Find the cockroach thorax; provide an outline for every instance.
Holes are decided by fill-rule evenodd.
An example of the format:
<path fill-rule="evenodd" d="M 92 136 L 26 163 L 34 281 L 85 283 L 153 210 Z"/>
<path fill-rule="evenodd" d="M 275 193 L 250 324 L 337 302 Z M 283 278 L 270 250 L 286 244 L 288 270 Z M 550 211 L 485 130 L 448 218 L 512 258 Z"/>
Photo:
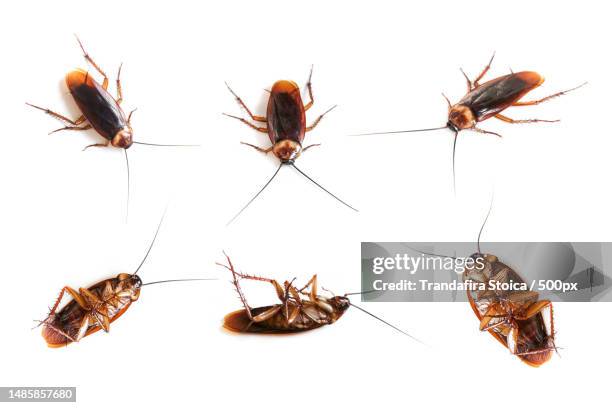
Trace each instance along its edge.
<path fill-rule="evenodd" d="M 461 130 L 475 127 L 476 121 L 475 116 L 471 109 L 464 105 L 455 105 L 450 107 L 448 117 L 449 123 L 456 127 L 457 129 Z"/>
<path fill-rule="evenodd" d="M 115 135 L 111 141 L 112 146 L 127 149 L 132 145 L 133 141 L 133 132 L 130 126 L 126 126 L 118 131 Z"/>
<path fill-rule="evenodd" d="M 272 150 L 274 155 L 283 163 L 290 163 L 297 159 L 301 153 L 302 149 L 301 145 L 297 142 L 292 140 L 285 139 L 278 142 L 274 145 Z"/>

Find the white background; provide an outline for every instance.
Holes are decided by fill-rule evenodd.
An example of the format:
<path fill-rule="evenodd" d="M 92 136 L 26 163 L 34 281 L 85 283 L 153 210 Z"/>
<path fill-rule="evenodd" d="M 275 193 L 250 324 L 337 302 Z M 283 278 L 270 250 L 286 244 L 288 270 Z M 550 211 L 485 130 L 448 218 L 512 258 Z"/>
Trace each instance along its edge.
<path fill-rule="evenodd" d="M 353 309 L 334 325 L 301 335 L 268 337 L 230 335 L 221 329 L 223 315 L 240 307 L 224 270 L 214 265 L 226 249 L 240 269 L 284 280 L 319 273 L 320 284 L 338 293 L 360 290 L 360 241 L 474 241 L 495 189 L 494 207 L 482 239 L 494 241 L 611 241 L 609 98 L 610 94 L 609 11 L 602 2 L 447 2 L 230 2 L 35 2 L 21 1 L 5 5 L 0 17 L 0 114 L 2 119 L 0 231 L 1 306 L 0 384 L 8 386 L 78 386 L 78 405 L 90 407 L 166 404 L 177 406 L 309 406 L 315 401 L 326 404 L 397 406 L 432 404 L 561 405 L 604 403 L 610 379 L 600 370 L 610 364 L 610 303 L 554 304 L 560 354 L 538 370 L 524 365 L 487 334 L 477 332 L 478 323 L 467 304 L 367 304 L 367 308 L 424 340 L 426 348 Z M 273 173 L 278 162 L 238 143 L 244 140 L 267 147 L 267 138 L 220 113 L 243 114 L 223 84 L 226 79 L 256 113 L 264 113 L 268 88 L 278 79 L 292 79 L 303 86 L 313 63 L 315 102 L 308 121 L 334 104 L 340 105 L 305 140 L 324 144 L 305 153 L 296 163 L 315 179 L 361 210 L 358 214 L 346 209 L 287 167 L 269 188 L 229 229 L 224 225 Z M 129 150 L 133 185 L 129 224 L 125 223 L 125 162 L 120 149 L 80 149 L 101 140 L 94 132 L 46 134 L 61 124 L 23 104 L 27 101 L 79 116 L 62 78 L 69 69 L 86 66 L 72 33 L 78 33 L 93 58 L 113 77 L 123 61 L 124 109 L 138 108 L 133 119 L 136 140 L 157 143 L 199 143 L 200 149 L 135 146 Z M 351 133 L 444 125 L 447 111 L 441 91 L 457 102 L 466 90 L 460 67 L 475 77 L 494 51 L 498 51 L 489 78 L 520 70 L 536 70 L 548 80 L 527 99 L 540 97 L 589 81 L 587 87 L 543 105 L 506 111 L 513 118 L 562 118 L 557 124 L 511 125 L 491 119 L 481 126 L 503 134 L 503 138 L 467 132 L 461 133 L 457 151 L 457 196 L 452 195 L 451 135 L 448 131 L 350 138 Z M 141 272 L 144 281 L 188 277 L 217 277 L 221 280 L 144 287 L 140 300 L 110 329 L 62 349 L 48 349 L 34 324 L 44 316 L 63 285 L 84 286 L 136 267 L 148 246 L 166 203 L 170 203 L 157 243 Z M 271 286 L 245 285 L 253 305 L 276 302 Z"/>

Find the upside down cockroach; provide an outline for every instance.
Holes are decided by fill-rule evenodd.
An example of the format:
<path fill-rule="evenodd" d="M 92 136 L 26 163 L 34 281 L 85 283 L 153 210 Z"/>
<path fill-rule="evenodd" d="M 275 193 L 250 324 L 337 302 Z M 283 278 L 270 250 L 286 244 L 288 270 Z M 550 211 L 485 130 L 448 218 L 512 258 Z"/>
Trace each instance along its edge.
<path fill-rule="evenodd" d="M 313 275 L 303 288 L 299 289 L 293 284 L 295 278 L 291 282 L 285 281 L 282 286 L 275 280 L 236 272 L 229 256 L 225 255 L 228 263 L 227 265 L 217 263 L 232 272 L 232 282 L 244 308 L 226 315 L 224 321 L 224 327 L 230 331 L 268 334 L 279 333 L 293 333 L 311 330 L 334 323 L 343 316 L 346 311 L 351 306 L 378 320 L 405 335 L 415 340 L 421 342 L 411 335 L 351 302 L 347 296 L 361 293 L 350 293 L 340 296 L 327 297 L 318 293 L 317 275 Z M 253 308 L 249 306 L 240 286 L 239 279 L 245 279 L 270 283 L 274 288 L 281 304 Z"/>
<path fill-rule="evenodd" d="M 52 134 L 63 130 L 84 131 L 92 128 L 107 141 L 103 143 L 97 143 L 86 146 L 83 150 L 93 147 L 107 147 L 109 144 L 124 150 L 127 172 L 127 201 L 129 207 L 129 165 L 127 151 L 133 144 L 170 147 L 196 146 L 192 145 L 158 144 L 133 141 L 133 130 L 131 124 L 131 119 L 135 109 L 127 115 L 120 106 L 123 100 L 122 88 L 120 78 L 122 63 L 119 67 L 116 82 L 117 99 L 113 97 L 108 90 L 109 79 L 107 75 L 85 50 L 81 42 L 77 36 L 77 41 L 83 53 L 85 60 L 104 78 L 101 85 L 85 70 L 78 68 L 67 73 L 65 79 L 66 84 L 81 113 L 77 119 L 73 120 L 66 116 L 53 111 L 30 103 L 25 104 L 42 111 L 67 125 L 48 133 Z"/>
<path fill-rule="evenodd" d="M 554 329 L 553 306 L 550 300 L 540 300 L 537 292 L 529 290 L 503 290 L 499 285 L 494 285 L 495 289 L 491 289 L 490 282 L 505 283 L 525 283 L 520 275 L 492 254 L 483 254 L 480 249 L 480 237 L 489 215 L 488 213 L 478 235 L 478 252 L 470 256 L 475 260 L 479 258 L 482 262 L 475 262 L 467 267 L 463 274 L 463 281 L 470 282 L 483 283 L 486 289 L 467 289 L 467 295 L 472 309 L 480 322 L 480 330 L 489 332 L 503 345 L 524 362 L 530 366 L 537 367 L 548 361 L 556 349 L 554 338 L 555 334 Z"/>
<path fill-rule="evenodd" d="M 483 253 L 480 248 L 480 239 L 484 228 L 491 211 L 491 207 L 478 233 L 477 252 L 471 255 L 472 263 L 467 264 L 462 276 L 464 282 L 472 282 L 476 285 L 468 285 L 466 290 L 469 303 L 480 323 L 479 327 L 481 331 L 487 331 L 514 355 L 530 366 L 537 367 L 548 361 L 556 350 L 553 313 L 552 303 L 548 300 L 540 300 L 538 292 L 527 290 L 506 290 L 501 288 L 508 283 L 521 284 L 525 283 L 519 274 L 498 259 L 495 255 Z M 430 255 L 457 259 L 452 256 L 424 253 Z M 490 285 L 491 281 L 501 285 Z"/>
<path fill-rule="evenodd" d="M 494 53 L 488 64 L 472 82 L 461 68 L 461 71 L 467 81 L 467 93 L 457 104 L 451 104 L 450 100 L 443 94 L 448 106 L 448 119 L 446 124 L 440 127 L 386 132 L 380 132 L 359 134 L 353 136 L 404 133 L 450 129 L 454 134 L 452 157 L 453 179 L 453 185 L 455 180 L 455 153 L 458 133 L 463 130 L 470 130 L 486 134 L 491 134 L 501 138 L 500 134 L 479 128 L 476 124 L 490 118 L 494 117 L 505 122 L 514 124 L 525 123 L 545 122 L 552 123 L 560 120 L 530 119 L 522 119 L 518 120 L 512 119 L 502 114 L 504 110 L 510 107 L 532 106 L 566 94 L 583 86 L 586 82 L 574 88 L 556 93 L 534 101 L 520 101 L 526 94 L 538 87 L 544 82 L 544 78 L 536 72 L 530 71 L 514 72 L 488 81 L 482 84 L 479 83 L 489 70 L 495 54 Z"/>
<path fill-rule="evenodd" d="M 141 288 L 148 285 L 171 282 L 214 280 L 205 278 L 183 279 L 173 279 L 143 283 L 138 272 L 145 262 L 152 248 L 161 226 L 160 222 L 154 237 L 144 257 L 137 268 L 133 273 L 120 273 L 115 277 L 103 280 L 87 288 L 80 288 L 78 291 L 68 286 L 63 288 L 45 320 L 38 322 L 43 326 L 42 335 L 49 347 L 54 348 L 61 347 L 80 340 L 102 329 L 108 333 L 110 329 L 110 324 L 127 311 L 132 304 L 139 299 Z M 73 297 L 61 310 L 57 310 L 66 291 Z"/>
<path fill-rule="evenodd" d="M 267 187 L 277 175 L 283 165 L 290 165 L 310 181 L 340 202 L 355 211 L 357 210 L 327 190 L 298 168 L 295 164 L 295 160 L 305 151 L 321 144 L 312 144 L 306 147 L 302 146 L 306 133 L 314 129 L 325 115 L 337 106 L 334 106 L 319 116 L 310 126 L 306 126 L 306 111 L 310 109 L 314 103 L 311 80 L 312 76 L 312 67 L 306 87 L 307 87 L 310 100 L 307 104 L 303 103 L 299 87 L 294 81 L 280 80 L 273 84 L 268 101 L 266 116 L 254 115 L 239 96 L 225 83 L 227 87 L 241 107 L 245 109 L 252 121 L 266 123 L 266 126 L 258 126 L 243 118 L 224 113 L 224 115 L 238 120 L 259 132 L 267 133 L 272 146 L 264 148 L 245 142 L 240 142 L 266 154 L 271 152 L 279 159 L 280 163 L 275 173 L 263 187 L 228 223 L 232 223 Z"/>

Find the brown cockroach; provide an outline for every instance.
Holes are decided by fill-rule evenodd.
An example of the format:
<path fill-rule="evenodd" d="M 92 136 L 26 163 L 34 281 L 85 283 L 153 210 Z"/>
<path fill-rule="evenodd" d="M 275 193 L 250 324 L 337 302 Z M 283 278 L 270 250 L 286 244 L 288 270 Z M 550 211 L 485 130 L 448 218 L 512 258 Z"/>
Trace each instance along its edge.
<path fill-rule="evenodd" d="M 134 273 L 120 273 L 115 277 L 103 280 L 87 288 L 80 288 L 78 291 L 68 286 L 63 288 L 45 320 L 38 322 L 43 326 L 42 335 L 49 347 L 54 348 L 68 345 L 94 333 L 101 329 L 108 332 L 112 323 L 127 311 L 132 304 L 139 299 L 141 288 L 148 285 L 171 282 L 214 280 L 205 278 L 187 279 L 175 279 L 143 283 L 138 273 L 148 256 L 152 248 L 159 231 L 160 223 L 154 237 L 144 257 Z M 61 300 L 66 292 L 70 294 L 72 298 L 68 303 L 58 310 Z"/>
<path fill-rule="evenodd" d="M 526 94 L 538 87 L 544 82 L 544 78 L 536 72 L 530 71 L 514 72 L 488 81 L 482 84 L 479 83 L 489 70 L 494 57 L 495 52 L 487 65 L 472 82 L 462 69 L 461 70 L 467 82 L 467 93 L 457 104 L 451 104 L 450 100 L 443 94 L 448 106 L 448 119 L 446 124 L 440 127 L 397 131 L 358 134 L 352 136 L 404 133 L 450 129 L 454 134 L 452 158 L 453 176 L 453 184 L 455 177 L 455 153 L 458 133 L 463 130 L 470 130 L 486 134 L 491 134 L 501 138 L 500 134 L 479 128 L 476 124 L 493 117 L 510 124 L 544 122 L 552 123 L 560 120 L 530 119 L 512 119 L 502 114 L 506 108 L 537 105 L 556 97 L 564 95 L 585 85 L 586 82 L 574 88 L 556 93 L 533 101 L 520 101 Z"/>
<path fill-rule="evenodd" d="M 489 332 L 503 345 L 524 362 L 530 366 L 537 367 L 548 361 L 556 349 L 554 338 L 555 334 L 554 329 L 553 306 L 550 300 L 540 300 L 537 292 L 529 290 L 505 290 L 501 287 L 489 283 L 509 284 L 507 283 L 522 284 L 526 283 L 521 276 L 508 266 L 500 261 L 497 256 L 490 254 L 484 254 L 480 249 L 480 237 L 490 213 L 490 209 L 478 235 L 478 252 L 470 256 L 475 260 L 480 259 L 481 262 L 474 262 L 472 266 L 466 268 L 463 274 L 463 281 L 484 284 L 485 290 L 467 287 L 467 296 L 473 311 L 480 322 L 480 330 Z"/>
<path fill-rule="evenodd" d="M 415 340 L 421 342 L 411 335 L 351 302 L 348 296 L 362 293 L 348 293 L 342 296 L 333 295 L 329 298 L 318 293 L 317 275 L 313 275 L 311 279 L 299 290 L 293 283 L 295 279 L 290 282 L 286 281 L 281 285 L 275 280 L 236 272 L 229 256 L 225 255 L 229 265 L 217 263 L 232 272 L 232 282 L 244 308 L 226 315 L 224 319 L 224 327 L 230 331 L 268 334 L 293 333 L 311 330 L 334 323 L 343 316 L 346 311 L 351 306 L 378 320 L 405 335 Z M 251 308 L 248 303 L 239 283 L 239 279 L 244 279 L 270 283 L 274 288 L 281 303 L 276 305 Z"/>
<path fill-rule="evenodd" d="M 279 159 L 280 164 L 271 178 L 259 191 L 228 223 L 230 224 L 258 197 L 277 175 L 283 165 L 289 165 L 314 184 L 343 204 L 353 210 L 357 210 L 323 187 L 302 171 L 295 165 L 295 161 L 304 151 L 321 144 L 312 144 L 305 147 L 302 146 L 306 133 L 314 129 L 325 115 L 337 106 L 334 106 L 319 116 L 309 127 L 306 123 L 306 113 L 314 104 L 311 79 L 312 75 L 312 68 L 306 85 L 310 100 L 307 104 L 303 103 L 299 87 L 295 82 L 287 80 L 280 80 L 274 83 L 269 93 L 266 116 L 254 115 L 239 96 L 225 83 L 227 87 L 241 107 L 245 109 L 250 118 L 256 122 L 266 123 L 266 126 L 259 126 L 243 118 L 224 113 L 224 115 L 238 120 L 259 132 L 267 133 L 272 146 L 264 148 L 245 142 L 240 142 L 266 154 L 271 152 Z"/>
<path fill-rule="evenodd" d="M 77 36 L 77 41 L 84 55 L 85 60 L 103 77 L 103 83 L 99 84 L 88 71 L 78 68 L 67 73 L 65 79 L 66 84 L 81 113 L 77 119 L 73 120 L 66 116 L 53 111 L 30 103 L 26 104 L 47 114 L 67 125 L 48 133 L 52 134 L 63 130 L 82 131 L 93 129 L 107 141 L 103 143 L 97 143 L 86 146 L 83 150 L 93 147 L 106 147 L 110 145 L 124 150 L 127 172 L 127 197 L 129 206 L 129 163 L 127 153 L 127 149 L 136 144 L 151 146 L 176 147 L 197 146 L 195 145 L 158 144 L 134 141 L 131 120 L 134 109 L 127 116 L 121 106 L 123 96 L 120 78 L 122 65 L 119 66 L 116 82 L 117 97 L 115 99 L 108 91 L 109 78 L 96 62 L 88 54 Z"/>
<path fill-rule="evenodd" d="M 480 238 L 491 211 L 489 207 L 489 211 L 480 229 L 477 242 L 477 252 L 471 255 L 472 264 L 467 264 L 462 276 L 464 282 L 475 283 L 467 286 L 466 291 L 470 305 L 480 323 L 479 328 L 492 334 L 502 345 L 528 365 L 537 367 L 548 361 L 556 350 L 552 301 L 540 300 L 537 292 L 529 290 L 504 290 L 503 286 L 510 283 L 519 286 L 525 283 L 521 276 L 511 268 L 499 260 L 495 255 L 483 253 L 480 248 Z M 425 254 L 448 258 L 457 258 L 450 256 L 422 252 Z"/>

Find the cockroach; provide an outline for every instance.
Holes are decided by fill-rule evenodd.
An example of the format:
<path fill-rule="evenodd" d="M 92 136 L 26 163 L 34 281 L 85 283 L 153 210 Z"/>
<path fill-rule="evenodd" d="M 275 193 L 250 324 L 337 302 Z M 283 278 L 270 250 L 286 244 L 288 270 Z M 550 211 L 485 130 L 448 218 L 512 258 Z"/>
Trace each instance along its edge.
<path fill-rule="evenodd" d="M 302 100 L 300 89 L 295 82 L 287 80 L 280 80 L 274 83 L 269 93 L 266 116 L 254 115 L 240 97 L 226 84 L 228 89 L 241 107 L 245 109 L 250 118 L 255 122 L 266 123 L 266 125 L 258 125 L 240 117 L 224 113 L 224 115 L 238 120 L 250 127 L 262 133 L 267 133 L 272 145 L 268 148 L 264 148 L 245 142 L 240 143 L 251 147 L 262 153 L 267 154 L 271 152 L 279 159 L 280 163 L 274 174 L 258 193 L 227 223 L 230 224 L 260 195 L 276 176 L 283 165 L 290 165 L 302 175 L 317 186 L 343 204 L 353 210 L 357 210 L 320 185 L 295 165 L 295 160 L 305 151 L 321 144 L 313 144 L 303 147 L 303 143 L 306 133 L 312 130 L 317 126 L 324 116 L 336 107 L 335 105 L 319 116 L 309 127 L 306 123 L 306 113 L 314 104 L 311 79 L 312 79 L 312 68 L 306 85 L 310 100 L 306 105 Z"/>
<path fill-rule="evenodd" d="M 553 306 L 551 301 L 544 299 L 540 300 L 538 292 L 527 290 L 505 290 L 499 285 L 490 285 L 491 282 L 502 284 L 512 283 L 517 284 L 524 284 L 522 277 L 511 268 L 499 260 L 497 256 L 483 253 L 480 249 L 480 237 L 490 213 L 490 209 L 478 235 L 478 252 L 471 255 L 472 259 L 481 261 L 466 266 L 463 276 L 464 282 L 473 282 L 483 284 L 486 289 L 482 290 L 475 286 L 467 288 L 467 296 L 471 307 L 480 322 L 480 330 L 489 332 L 505 347 L 527 364 L 534 367 L 539 367 L 550 359 L 556 348 L 554 338 L 555 334 L 554 329 Z"/>
<path fill-rule="evenodd" d="M 93 128 L 99 135 L 106 139 L 104 143 L 97 143 L 86 146 L 83 150 L 93 147 L 106 147 L 110 145 L 124 150 L 127 172 L 127 200 L 129 206 L 129 163 L 127 153 L 127 149 L 136 144 L 151 146 L 177 147 L 192 146 L 196 145 L 159 144 L 134 141 L 131 123 L 132 115 L 136 109 L 126 115 L 121 106 L 123 95 L 120 77 L 122 64 L 119 67 L 116 82 L 117 98 L 113 97 L 108 91 L 109 77 L 92 58 L 85 49 L 78 36 L 77 41 L 83 53 L 85 59 L 103 78 L 102 84 L 98 83 L 89 73 L 89 71 L 78 68 L 66 73 L 65 80 L 67 87 L 81 113 L 77 119 L 73 120 L 52 110 L 29 103 L 25 104 L 42 111 L 65 124 L 66 126 L 53 130 L 50 134 L 66 130 L 79 131 L 85 131 Z"/>
<path fill-rule="evenodd" d="M 110 329 L 110 324 L 126 312 L 134 302 L 138 300 L 143 286 L 172 282 L 215 280 L 206 278 L 186 279 L 173 279 L 143 283 L 138 273 L 145 262 L 152 248 L 160 228 L 161 221 L 154 237 L 144 257 L 134 273 L 120 273 L 116 277 L 105 279 L 87 288 L 80 288 L 78 291 L 68 286 L 63 288 L 45 320 L 38 322 L 43 326 L 42 335 L 49 347 L 54 348 L 61 347 L 80 340 L 102 329 L 108 333 Z M 67 292 L 73 298 L 58 311 L 58 309 L 63 297 Z"/>
<path fill-rule="evenodd" d="M 232 272 L 232 282 L 244 308 L 224 316 L 224 327 L 230 331 L 267 334 L 294 333 L 312 330 L 323 326 L 332 324 L 342 317 L 346 311 L 351 306 L 361 311 L 413 339 L 421 342 L 411 335 L 351 302 L 348 296 L 362 293 L 348 293 L 342 296 L 333 295 L 329 297 L 319 294 L 317 275 L 313 275 L 303 288 L 298 289 L 294 284 L 295 279 L 289 282 L 285 281 L 282 286 L 275 280 L 236 272 L 229 256 L 225 255 L 228 265 L 217 263 Z M 239 279 L 244 279 L 270 283 L 274 288 L 277 296 L 281 303 L 276 305 L 253 308 L 249 306 L 239 283 Z"/>
<path fill-rule="evenodd" d="M 508 290 L 502 289 L 505 284 L 511 283 L 522 286 L 525 282 L 519 274 L 492 254 L 483 253 L 480 248 L 480 238 L 491 211 L 491 207 L 478 233 L 477 252 L 471 255 L 472 263 L 467 263 L 462 276 L 464 282 L 475 284 L 466 287 L 467 296 L 471 307 L 480 323 L 479 328 L 492 334 L 502 345 L 528 365 L 537 367 L 548 361 L 556 350 L 552 301 L 544 299 L 540 300 L 538 292 L 527 290 Z M 457 259 L 452 256 L 424 253 L 430 255 Z M 490 285 L 491 282 L 500 284 Z"/>
<path fill-rule="evenodd" d="M 398 131 L 357 134 L 352 136 L 404 133 L 432 131 L 444 129 L 450 129 L 454 134 L 452 158 L 453 176 L 453 185 L 455 178 L 455 155 L 458 132 L 468 130 L 486 134 L 490 134 L 501 137 L 498 133 L 479 128 L 477 124 L 493 117 L 505 122 L 513 124 L 543 122 L 553 123 L 560 120 L 532 119 L 512 119 L 502 114 L 506 108 L 536 105 L 557 97 L 564 95 L 585 85 L 586 82 L 574 88 L 556 93 L 533 101 L 520 101 L 526 94 L 538 87 L 544 82 L 544 78 L 539 73 L 531 71 L 514 72 L 488 81 L 482 84 L 480 82 L 489 70 L 495 56 L 495 52 L 487 65 L 472 82 L 461 68 L 461 71 L 467 82 L 467 93 L 457 104 L 451 104 L 450 100 L 443 94 L 448 106 L 448 119 L 446 125 L 439 127 Z"/>

